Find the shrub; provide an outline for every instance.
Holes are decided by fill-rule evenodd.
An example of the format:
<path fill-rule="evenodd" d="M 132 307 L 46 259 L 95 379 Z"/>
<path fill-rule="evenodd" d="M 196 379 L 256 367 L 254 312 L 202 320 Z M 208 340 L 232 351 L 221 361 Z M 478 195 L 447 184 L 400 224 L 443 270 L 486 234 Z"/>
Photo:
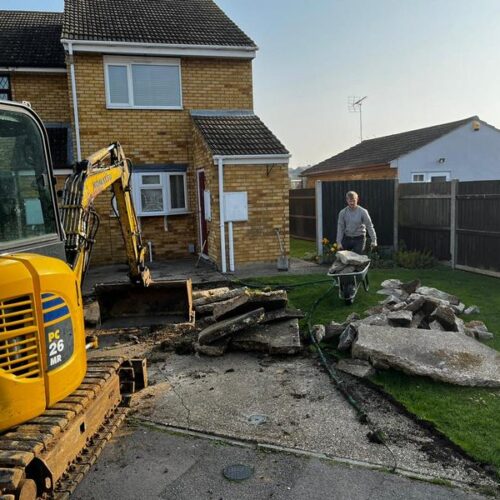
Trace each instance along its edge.
<path fill-rule="evenodd" d="M 437 261 L 430 251 L 407 250 L 403 248 L 394 254 L 395 261 L 398 266 L 403 268 L 414 269 L 421 269 L 434 267 L 437 263 Z"/>

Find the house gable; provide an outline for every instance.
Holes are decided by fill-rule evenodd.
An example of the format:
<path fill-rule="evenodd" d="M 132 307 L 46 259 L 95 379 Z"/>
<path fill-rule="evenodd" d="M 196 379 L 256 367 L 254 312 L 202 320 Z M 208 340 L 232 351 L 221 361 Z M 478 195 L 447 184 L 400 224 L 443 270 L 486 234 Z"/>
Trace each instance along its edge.
<path fill-rule="evenodd" d="M 344 151 L 308 169 L 301 174 L 304 176 L 315 175 L 323 173 L 377 165 L 388 165 L 394 160 L 429 143 L 474 120 L 478 120 L 477 115 L 463 120 L 434 126 L 363 141 L 355 146 Z"/>
<path fill-rule="evenodd" d="M 66 0 L 62 34 L 62 40 L 66 47 L 72 47 L 75 51 L 159 55 L 230 57 L 253 58 L 257 49 L 255 43 L 211 0 L 123 0 L 119 1 L 113 0 Z"/>
<path fill-rule="evenodd" d="M 413 175 L 423 175 L 422 182 L 430 181 L 432 177 L 470 181 L 500 179 L 500 131 L 484 122 L 478 120 L 475 124 L 467 123 L 444 136 L 428 144 L 397 159 L 392 165 L 398 169 L 400 182 L 411 182 L 416 180 Z"/>

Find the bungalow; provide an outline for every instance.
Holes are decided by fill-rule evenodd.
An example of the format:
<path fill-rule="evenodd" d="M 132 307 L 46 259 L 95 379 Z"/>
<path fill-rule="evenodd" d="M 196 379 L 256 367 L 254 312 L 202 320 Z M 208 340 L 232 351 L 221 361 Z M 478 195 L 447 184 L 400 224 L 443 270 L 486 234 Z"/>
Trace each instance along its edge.
<path fill-rule="evenodd" d="M 133 164 L 133 194 L 144 238 L 155 260 L 183 258 L 197 252 L 212 261 L 224 272 L 250 262 L 275 261 L 280 252 L 275 229 L 283 234 L 286 252 L 289 248 L 288 197 L 288 151 L 253 111 L 252 63 L 258 49 L 255 43 L 210 0 L 136 0 L 132 2 L 117 0 L 65 0 L 64 13 L 0 11 L 0 98 L 29 101 L 48 129 L 58 185 L 62 186 L 71 164 L 116 140 L 120 141 Z M 111 192 L 95 201 L 101 224 L 92 258 L 94 265 L 125 262 L 119 227 L 111 203 Z"/>
<path fill-rule="evenodd" d="M 500 131 L 475 116 L 463 120 L 367 140 L 313 166 L 302 173 L 306 180 L 307 187 L 313 187 L 316 181 L 385 179 L 396 178 L 402 183 L 417 182 L 448 181 L 452 179 L 467 181 L 500 179 Z"/>

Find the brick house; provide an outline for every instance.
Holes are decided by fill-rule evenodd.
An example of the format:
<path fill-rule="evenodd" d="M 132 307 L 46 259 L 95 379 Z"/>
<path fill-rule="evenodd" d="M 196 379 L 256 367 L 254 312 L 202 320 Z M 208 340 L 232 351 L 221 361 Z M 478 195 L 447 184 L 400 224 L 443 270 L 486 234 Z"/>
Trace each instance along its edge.
<path fill-rule="evenodd" d="M 405 183 L 416 182 L 447 181 L 451 179 L 458 179 L 465 181 L 500 179 L 500 131 L 477 117 L 473 116 L 465 119 L 364 141 L 307 169 L 301 175 L 307 180 L 306 187 L 314 187 L 316 181 L 385 179 L 396 178 Z"/>
<path fill-rule="evenodd" d="M 0 97 L 29 102 L 47 126 L 59 187 L 69 172 L 70 164 L 119 139 L 133 165 L 133 194 L 145 242 L 150 242 L 153 260 L 177 259 L 200 253 L 225 272 L 246 263 L 272 261 L 279 255 L 276 228 L 283 234 L 287 253 L 289 248 L 288 195 L 288 151 L 253 112 L 252 62 L 258 47 L 210 0 L 65 0 L 64 13 L 0 11 Z M 101 222 L 92 264 L 118 263 L 125 260 L 119 228 L 108 194 L 99 198 L 96 203 Z"/>

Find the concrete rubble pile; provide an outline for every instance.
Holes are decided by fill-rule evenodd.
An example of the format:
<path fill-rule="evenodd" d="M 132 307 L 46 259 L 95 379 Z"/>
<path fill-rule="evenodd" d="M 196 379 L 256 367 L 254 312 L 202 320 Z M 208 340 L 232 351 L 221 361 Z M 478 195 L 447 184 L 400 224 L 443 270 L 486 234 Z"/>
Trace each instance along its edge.
<path fill-rule="evenodd" d="M 493 335 L 481 320 L 466 321 L 467 316 L 480 312 L 477 306 L 466 307 L 458 297 L 434 288 L 422 286 L 419 280 L 406 283 L 393 279 L 382 282 L 382 288 L 377 293 L 386 297 L 378 305 L 366 311 L 364 319 L 354 312 L 342 324 L 333 322 L 322 329 L 315 328 L 317 340 L 338 342 L 338 350 L 351 353 L 353 360 L 344 360 L 337 368 L 357 376 L 371 376 L 376 368 L 383 369 L 394 368 L 409 374 L 428 376 L 436 380 L 460 385 L 500 387 L 500 353 L 479 342 L 492 339 Z"/>
<path fill-rule="evenodd" d="M 245 287 L 232 289 L 225 287 L 215 289 L 193 292 L 193 305 L 196 311 L 197 323 L 201 328 L 197 336 L 194 346 L 195 351 L 201 354 L 211 356 L 221 356 L 229 349 L 235 350 L 256 351 L 265 352 L 269 354 L 295 354 L 302 349 L 298 321 L 303 315 L 300 311 L 288 309 L 288 300 L 286 291 L 282 290 L 266 292 L 258 290 L 251 290 Z"/>
<path fill-rule="evenodd" d="M 329 274 L 347 274 L 362 271 L 370 261 L 369 257 L 365 255 L 360 255 L 351 251 L 344 250 L 338 251 L 335 255 L 335 260 L 331 266 L 329 270 Z"/>

